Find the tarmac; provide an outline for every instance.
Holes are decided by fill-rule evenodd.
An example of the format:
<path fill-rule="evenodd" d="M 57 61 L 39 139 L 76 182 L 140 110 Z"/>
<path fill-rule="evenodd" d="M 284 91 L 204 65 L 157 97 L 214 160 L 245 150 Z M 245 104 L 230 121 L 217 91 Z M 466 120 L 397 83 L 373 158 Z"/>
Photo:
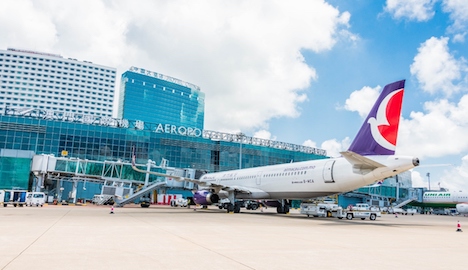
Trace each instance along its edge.
<path fill-rule="evenodd" d="M 412 269 L 463 269 L 467 266 L 468 232 L 456 232 L 459 220 L 462 230 L 468 225 L 468 217 L 423 215 L 405 216 L 384 215 L 375 221 L 355 219 L 351 220 L 331 218 L 309 218 L 295 210 L 288 214 L 276 214 L 274 209 L 252 211 L 243 209 L 240 214 L 229 214 L 213 206 L 206 210 L 199 209 L 175 208 L 155 205 L 148 208 L 131 205 L 114 209 L 114 214 L 110 214 L 110 206 L 75 206 L 47 205 L 43 207 L 0 207 L 0 269 L 200 269 L 204 270 L 217 269 Z"/>

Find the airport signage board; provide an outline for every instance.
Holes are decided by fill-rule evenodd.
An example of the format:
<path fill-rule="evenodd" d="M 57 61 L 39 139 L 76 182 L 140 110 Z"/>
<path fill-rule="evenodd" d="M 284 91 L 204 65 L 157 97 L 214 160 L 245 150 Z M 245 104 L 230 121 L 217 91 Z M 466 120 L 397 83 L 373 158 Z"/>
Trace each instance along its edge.
<path fill-rule="evenodd" d="M 154 131 L 154 132 L 159 133 L 177 134 L 178 135 L 196 137 L 200 137 L 202 136 L 202 132 L 200 129 L 196 128 L 182 126 L 178 126 L 169 124 L 163 124 L 159 123 Z"/>
<path fill-rule="evenodd" d="M 4 114 L 7 115 L 24 116 L 47 120 L 57 120 L 67 122 L 98 125 L 103 126 L 121 128 L 132 128 L 138 130 L 145 130 L 157 133 L 163 133 L 194 137 L 201 137 L 203 133 L 201 129 L 193 127 L 179 126 L 160 123 L 155 125 L 154 123 L 146 124 L 144 121 L 138 120 L 131 121 L 126 119 L 118 119 L 105 116 L 87 115 L 78 113 L 54 111 L 50 110 L 26 108 L 12 108 L 6 107 Z"/>

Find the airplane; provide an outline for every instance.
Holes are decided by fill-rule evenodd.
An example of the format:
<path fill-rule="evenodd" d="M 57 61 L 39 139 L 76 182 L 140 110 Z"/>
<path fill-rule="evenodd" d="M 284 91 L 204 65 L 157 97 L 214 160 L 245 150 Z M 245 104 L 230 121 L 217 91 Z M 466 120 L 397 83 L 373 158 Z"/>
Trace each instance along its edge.
<path fill-rule="evenodd" d="M 423 207 L 442 208 L 456 208 L 459 213 L 465 212 L 468 213 L 468 192 L 444 191 L 428 191 L 423 194 L 423 198 L 422 203 L 416 202 L 411 202 L 410 205 L 415 206 Z M 458 210 L 460 208 L 462 212 Z"/>
<path fill-rule="evenodd" d="M 284 214 L 289 213 L 291 199 L 307 199 L 347 192 L 406 171 L 420 165 L 418 157 L 395 155 L 405 80 L 401 80 L 385 86 L 348 150 L 341 153 L 341 157 L 248 168 L 204 174 L 198 179 L 191 179 L 155 172 L 149 172 L 139 169 L 135 165 L 135 153 L 132 159 L 132 168 L 137 171 L 171 178 L 180 181 L 188 181 L 198 184 L 199 189 L 194 192 L 193 200 L 196 204 L 205 206 L 218 203 L 221 198 L 228 198 L 230 202 L 226 207 L 228 212 L 239 213 L 243 200 L 266 200 L 268 206 L 276 206 L 277 213 Z"/>

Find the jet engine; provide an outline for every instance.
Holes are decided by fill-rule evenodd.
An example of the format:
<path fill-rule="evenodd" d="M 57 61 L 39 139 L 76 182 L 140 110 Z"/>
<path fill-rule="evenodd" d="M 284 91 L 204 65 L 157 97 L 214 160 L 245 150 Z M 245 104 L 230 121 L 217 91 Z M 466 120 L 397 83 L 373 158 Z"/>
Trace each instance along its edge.
<path fill-rule="evenodd" d="M 200 190 L 195 192 L 193 198 L 195 203 L 201 205 L 210 205 L 216 203 L 218 203 L 220 198 L 219 198 L 218 194 L 210 192 L 209 190 Z"/>

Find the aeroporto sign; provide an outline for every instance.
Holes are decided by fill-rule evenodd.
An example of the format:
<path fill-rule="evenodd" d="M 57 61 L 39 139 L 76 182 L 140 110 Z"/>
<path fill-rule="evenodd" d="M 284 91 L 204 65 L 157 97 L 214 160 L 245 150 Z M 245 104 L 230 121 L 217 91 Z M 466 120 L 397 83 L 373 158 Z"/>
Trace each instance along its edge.
<path fill-rule="evenodd" d="M 165 133 L 181 135 L 183 136 L 200 137 L 202 136 L 202 132 L 200 129 L 196 128 L 182 126 L 178 126 L 169 124 L 163 124 L 159 123 L 154 131 L 154 132 L 159 133 Z"/>

